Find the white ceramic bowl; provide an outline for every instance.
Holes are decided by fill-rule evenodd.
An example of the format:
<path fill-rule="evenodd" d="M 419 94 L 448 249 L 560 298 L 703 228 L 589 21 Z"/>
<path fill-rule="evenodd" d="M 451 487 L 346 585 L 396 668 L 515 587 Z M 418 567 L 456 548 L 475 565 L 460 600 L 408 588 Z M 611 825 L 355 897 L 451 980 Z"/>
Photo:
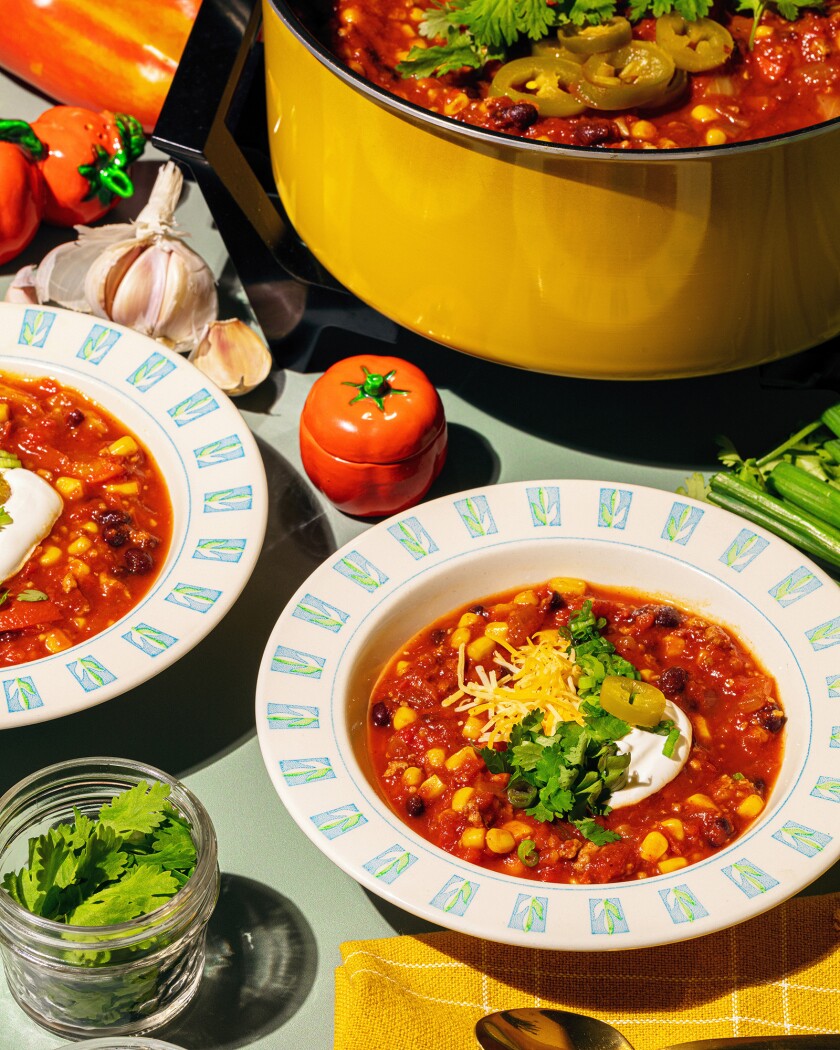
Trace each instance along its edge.
<path fill-rule="evenodd" d="M 143 600 L 111 627 L 79 645 L 49 657 L 0 670 L 0 728 L 8 728 L 65 715 L 102 702 L 131 689 L 166 668 L 195 646 L 225 615 L 247 582 L 261 549 L 267 518 L 266 479 L 261 457 L 246 424 L 232 402 L 187 360 L 139 333 L 71 311 L 0 303 L 0 373 L 47 376 L 92 398 L 130 429 L 152 453 L 167 482 L 173 510 L 173 534 L 167 558 Z"/>
<path fill-rule="evenodd" d="M 645 947 L 692 938 L 738 923 L 780 903 L 825 872 L 840 856 L 836 827 L 840 789 L 840 607 L 836 583 L 786 543 L 727 512 L 663 491 L 609 482 L 554 480 L 506 484 L 434 500 L 371 528 L 326 561 L 299 590 L 282 613 L 265 651 L 257 687 L 257 726 L 266 767 L 288 811 L 326 856 L 372 892 L 429 921 L 487 939 L 536 947 L 593 950 Z M 783 768 L 765 810 L 745 834 L 707 860 L 666 875 L 610 885 L 552 885 L 498 875 L 448 855 L 413 832 L 380 797 L 366 752 L 366 712 L 370 689 L 385 661 L 420 628 L 463 603 L 555 576 L 571 576 L 659 595 L 733 629 L 776 679 L 788 717 Z"/>

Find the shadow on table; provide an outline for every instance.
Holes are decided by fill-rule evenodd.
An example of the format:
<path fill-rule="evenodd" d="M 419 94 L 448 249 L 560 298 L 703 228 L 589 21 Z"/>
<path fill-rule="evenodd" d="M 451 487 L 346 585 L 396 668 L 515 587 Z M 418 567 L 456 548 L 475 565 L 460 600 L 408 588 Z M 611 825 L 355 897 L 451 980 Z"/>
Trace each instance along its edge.
<path fill-rule="evenodd" d="M 260 441 L 269 487 L 268 525 L 264 546 L 249 582 L 228 614 L 190 653 L 152 679 L 114 700 L 57 720 L 18 727 L 3 734 L 0 767 L 0 794 L 26 775 L 55 762 L 78 757 L 112 755 L 140 760 L 180 777 L 234 748 L 254 731 L 254 697 L 259 666 L 267 639 L 283 606 L 295 590 L 336 545 L 331 530 L 305 484 L 283 457 Z"/>
<path fill-rule="evenodd" d="M 207 954 L 202 982 L 194 999 L 174 1023 L 154 1032 L 155 1037 L 198 1050 L 229 1050 L 250 1044 L 283 1025 L 299 1009 L 313 987 L 317 964 L 317 949 L 313 931 L 293 903 L 263 884 L 237 875 L 222 874 L 219 900 L 208 927 Z"/>

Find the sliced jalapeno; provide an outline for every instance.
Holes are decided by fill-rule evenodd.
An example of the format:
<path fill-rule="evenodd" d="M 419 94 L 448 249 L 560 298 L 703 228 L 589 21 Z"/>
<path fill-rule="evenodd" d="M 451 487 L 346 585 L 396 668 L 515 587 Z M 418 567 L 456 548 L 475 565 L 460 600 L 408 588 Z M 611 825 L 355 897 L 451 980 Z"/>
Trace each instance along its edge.
<path fill-rule="evenodd" d="M 552 36 L 531 43 L 531 54 L 536 57 L 553 57 L 574 62 L 580 66 L 587 58 L 586 54 L 572 52 L 562 45 L 556 37 Z"/>
<path fill-rule="evenodd" d="M 734 47 L 733 39 L 725 27 L 712 19 L 701 18 L 689 23 L 678 13 L 670 13 L 656 18 L 656 43 L 672 57 L 676 67 L 691 72 L 703 72 L 720 66 L 728 59 Z"/>
<path fill-rule="evenodd" d="M 663 91 L 663 93 L 650 102 L 641 104 L 637 107 L 640 111 L 661 108 L 674 104 L 686 93 L 689 81 L 687 72 L 679 68 L 674 71 L 673 76 Z"/>
<path fill-rule="evenodd" d="M 490 86 L 490 94 L 494 96 L 504 95 L 516 101 L 525 101 L 537 106 L 541 116 L 572 116 L 582 113 L 587 105 L 565 90 L 581 77 L 581 66 L 575 62 L 551 56 L 533 56 L 516 59 L 503 65 L 497 72 Z"/>
<path fill-rule="evenodd" d="M 583 76 L 571 86 L 574 96 L 592 108 L 602 110 L 623 110 L 651 103 L 663 96 L 675 71 L 674 61 L 663 49 L 650 42 L 634 40 L 629 44 L 608 53 L 592 55 L 582 66 Z"/>
<path fill-rule="evenodd" d="M 603 24 L 579 26 L 569 23 L 560 27 L 557 31 L 558 41 L 571 52 L 587 55 L 612 51 L 629 43 L 632 38 L 632 28 L 630 23 L 625 17 L 615 16 Z"/>

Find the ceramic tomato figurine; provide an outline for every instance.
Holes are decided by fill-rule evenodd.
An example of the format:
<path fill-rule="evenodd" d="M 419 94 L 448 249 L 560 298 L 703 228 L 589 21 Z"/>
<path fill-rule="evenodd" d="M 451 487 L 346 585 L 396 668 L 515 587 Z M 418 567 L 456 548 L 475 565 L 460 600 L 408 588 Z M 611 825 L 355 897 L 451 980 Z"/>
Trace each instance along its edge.
<path fill-rule="evenodd" d="M 362 517 L 382 517 L 416 504 L 424 496 L 444 464 L 447 446 L 447 431 L 442 403 L 436 390 L 419 368 L 397 357 L 359 355 L 335 363 L 315 382 L 306 400 L 300 420 L 300 444 L 303 466 L 312 481 L 340 511 Z"/>
<path fill-rule="evenodd" d="M 30 127 L 46 149 L 46 154 L 39 163 L 46 187 L 44 221 L 59 226 L 71 226 L 90 223 L 105 215 L 123 197 L 130 197 L 134 190 L 126 169 L 143 153 L 145 138 L 139 123 L 131 116 L 104 111 L 100 113 L 79 107 L 54 106 L 43 113 Z"/>
<path fill-rule="evenodd" d="M 8 137 L 0 143 L 0 264 L 17 256 L 32 240 L 39 227 L 44 207 L 44 184 L 34 158 L 43 152 L 43 148 L 26 123 L 9 121 L 8 124 L 17 124 L 17 129 L 10 129 Z"/>

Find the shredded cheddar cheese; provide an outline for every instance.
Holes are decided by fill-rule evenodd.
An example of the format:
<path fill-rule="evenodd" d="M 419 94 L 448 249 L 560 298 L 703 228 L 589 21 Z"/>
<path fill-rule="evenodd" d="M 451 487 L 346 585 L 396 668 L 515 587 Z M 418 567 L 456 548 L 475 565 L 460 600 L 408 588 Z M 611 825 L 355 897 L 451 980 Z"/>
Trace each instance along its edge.
<path fill-rule="evenodd" d="M 540 632 L 518 649 L 500 641 L 509 654 L 508 659 L 497 653 L 493 660 L 503 672 L 501 678 L 495 669 L 487 670 L 480 664 L 474 668 L 478 681 L 465 681 L 466 659 L 465 646 L 459 646 L 458 675 L 458 690 L 443 701 L 444 706 L 459 705 L 454 709 L 459 713 L 469 711 L 471 716 L 486 715 L 485 727 L 479 741 L 491 746 L 497 742 L 509 740 L 512 728 L 533 710 L 540 709 L 544 712 L 543 732 L 551 736 L 561 722 L 584 720 L 579 711 L 576 684 L 581 669 L 574 663 L 574 654 L 567 640 L 560 637 L 555 629 Z"/>

